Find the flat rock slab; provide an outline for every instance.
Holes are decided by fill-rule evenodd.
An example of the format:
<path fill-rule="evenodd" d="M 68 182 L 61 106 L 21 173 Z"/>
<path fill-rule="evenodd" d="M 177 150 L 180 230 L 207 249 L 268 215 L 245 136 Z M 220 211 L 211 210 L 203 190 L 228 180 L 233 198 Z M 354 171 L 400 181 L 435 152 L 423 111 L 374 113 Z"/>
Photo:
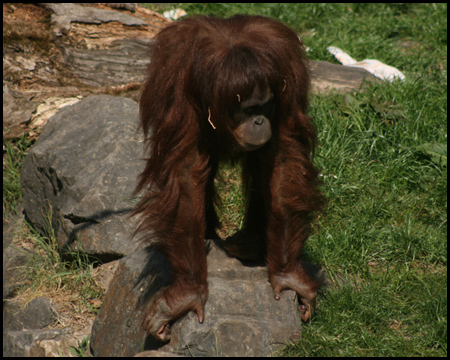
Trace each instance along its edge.
<path fill-rule="evenodd" d="M 203 324 L 199 324 L 196 315 L 192 312 L 176 322 L 172 327 L 172 340 L 167 344 L 156 342 L 152 337 L 147 336 L 142 326 L 146 307 L 155 293 L 168 282 L 169 265 L 162 255 L 147 249 L 139 250 L 122 259 L 107 294 L 102 308 L 93 326 L 91 338 L 91 348 L 94 356 L 133 356 L 145 350 L 159 350 L 187 356 L 271 356 L 285 343 L 299 339 L 301 332 L 301 323 L 296 294 L 292 291 L 284 291 L 279 302 L 274 300 L 273 291 L 267 279 L 267 268 L 262 266 L 244 266 L 238 260 L 230 258 L 212 241 L 207 241 L 209 295 L 205 310 L 206 316 Z"/>

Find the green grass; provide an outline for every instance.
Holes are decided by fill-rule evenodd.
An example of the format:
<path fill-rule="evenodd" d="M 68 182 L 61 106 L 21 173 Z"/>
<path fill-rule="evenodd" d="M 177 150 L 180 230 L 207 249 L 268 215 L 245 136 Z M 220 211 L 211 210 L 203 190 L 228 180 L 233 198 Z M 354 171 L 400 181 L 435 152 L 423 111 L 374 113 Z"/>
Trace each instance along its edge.
<path fill-rule="evenodd" d="M 42 236 L 30 225 L 26 222 L 18 228 L 17 239 L 11 246 L 16 247 L 20 252 L 24 249 L 33 249 L 32 253 L 23 252 L 28 258 L 27 263 L 23 266 L 24 276 L 19 282 L 15 294 L 15 299 L 19 299 L 25 305 L 35 298 L 41 296 L 49 298 L 58 306 L 60 313 L 70 314 L 70 318 L 62 325 L 67 326 L 69 322 L 87 322 L 88 317 L 93 320 L 101 305 L 105 292 L 97 283 L 94 277 L 94 265 L 99 262 L 85 253 L 80 242 L 77 250 L 66 250 L 63 256 L 50 220 L 51 212 L 46 217 L 46 235 Z"/>
<path fill-rule="evenodd" d="M 446 90 L 432 85 L 425 77 L 406 83 L 372 85 L 365 92 L 352 95 L 317 96 L 313 99 L 311 111 L 319 131 L 320 143 L 316 159 L 323 171 L 324 191 L 329 201 L 326 217 L 320 217 L 316 224 L 317 230 L 307 247 L 308 255 L 324 266 L 332 280 L 345 279 L 319 299 L 319 308 L 316 318 L 304 327 L 302 341 L 286 349 L 286 354 L 308 356 L 445 356 L 447 349 L 447 213 L 447 169 L 419 150 L 418 146 L 425 143 L 446 143 L 444 104 L 438 100 L 446 101 Z M 375 110 L 374 102 L 386 110 Z M 394 106 L 398 110 L 389 114 L 389 107 Z"/>
<path fill-rule="evenodd" d="M 25 158 L 28 149 L 33 143 L 23 134 L 20 138 L 4 143 L 3 158 L 3 213 L 4 221 L 7 214 L 15 213 L 17 205 L 22 197 L 20 181 L 20 169 Z"/>

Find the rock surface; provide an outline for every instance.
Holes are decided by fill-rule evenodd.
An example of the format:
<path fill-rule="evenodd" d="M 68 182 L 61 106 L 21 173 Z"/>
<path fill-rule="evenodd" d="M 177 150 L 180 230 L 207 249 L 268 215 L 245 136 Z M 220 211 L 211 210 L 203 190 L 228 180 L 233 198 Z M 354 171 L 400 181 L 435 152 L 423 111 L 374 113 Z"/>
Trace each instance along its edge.
<path fill-rule="evenodd" d="M 267 279 L 267 268 L 262 266 L 244 266 L 237 259 L 228 258 L 218 245 L 220 242 L 207 241 L 209 295 L 205 310 L 206 316 L 203 324 L 199 324 L 196 315 L 192 312 L 175 323 L 172 327 L 172 340 L 166 344 L 157 342 L 151 337 L 146 335 L 142 327 L 146 306 L 157 291 L 168 282 L 169 265 L 163 256 L 148 249 L 141 249 L 121 260 L 119 267 L 107 293 L 103 306 L 94 324 L 91 339 L 91 350 L 94 356 L 133 356 L 144 350 L 160 350 L 188 356 L 268 356 L 275 353 L 279 345 L 300 338 L 301 322 L 295 293 L 291 291 L 283 291 L 281 301 L 274 301 L 272 289 Z"/>
<path fill-rule="evenodd" d="M 131 240 L 135 224 L 128 218 L 133 206 L 131 195 L 135 186 L 137 177 L 143 165 L 142 156 L 143 147 L 136 132 L 138 116 L 138 105 L 133 100 L 105 95 L 94 95 L 74 105 L 65 107 L 47 123 L 35 145 L 30 149 L 22 167 L 21 181 L 25 214 L 38 230 L 44 231 L 50 215 L 60 249 L 67 250 L 67 246 L 75 251 L 81 244 L 87 253 L 105 261 L 117 259 L 133 251 L 135 244 Z"/>

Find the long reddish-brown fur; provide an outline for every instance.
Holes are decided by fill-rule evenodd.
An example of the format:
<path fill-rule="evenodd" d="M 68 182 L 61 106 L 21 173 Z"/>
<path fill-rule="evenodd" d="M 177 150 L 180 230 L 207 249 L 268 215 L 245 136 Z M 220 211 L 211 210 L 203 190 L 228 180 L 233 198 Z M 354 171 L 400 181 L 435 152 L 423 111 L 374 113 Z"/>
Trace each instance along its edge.
<path fill-rule="evenodd" d="M 169 25 L 157 35 L 152 46 L 151 62 L 140 102 L 141 125 L 147 142 L 149 157 L 139 180 L 135 193 L 144 192 L 134 212 L 141 217 L 138 232 L 144 240 L 157 239 L 153 243 L 165 254 L 173 269 L 173 285 L 162 294 L 169 307 L 177 307 L 177 303 L 192 299 L 180 306 L 179 312 L 191 310 L 201 312 L 207 297 L 206 258 L 204 243 L 205 233 L 209 236 L 219 224 L 214 208 L 215 194 L 213 181 L 220 160 L 242 160 L 249 202 L 244 228 L 260 236 L 260 245 L 266 254 L 270 280 L 277 296 L 285 288 L 306 292 L 306 297 L 315 295 L 319 282 L 310 277 L 299 259 L 299 254 L 309 234 L 312 214 L 321 208 L 322 198 L 317 188 L 318 171 L 312 165 L 310 157 L 316 142 L 316 135 L 310 120 L 306 115 L 308 93 L 310 83 L 303 47 L 295 32 L 276 21 L 261 16 L 240 16 L 223 19 L 204 17 L 189 18 Z M 271 119 L 272 139 L 262 148 L 249 153 L 240 152 L 239 147 L 232 135 L 233 125 L 231 109 L 243 99 L 248 98 L 257 86 L 270 88 L 275 96 L 275 118 Z M 199 292 L 198 298 L 192 295 Z"/>

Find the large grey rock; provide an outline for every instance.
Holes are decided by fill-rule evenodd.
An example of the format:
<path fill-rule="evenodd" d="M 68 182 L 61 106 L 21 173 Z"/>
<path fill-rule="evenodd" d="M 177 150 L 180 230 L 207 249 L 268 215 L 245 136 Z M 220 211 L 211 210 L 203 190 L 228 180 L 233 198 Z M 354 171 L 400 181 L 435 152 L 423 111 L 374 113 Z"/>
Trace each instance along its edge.
<path fill-rule="evenodd" d="M 279 345 L 300 338 L 301 323 L 296 296 L 292 291 L 283 291 L 281 301 L 274 301 L 272 288 L 267 280 L 267 268 L 262 266 L 243 266 L 238 260 L 229 258 L 211 241 L 207 242 L 209 295 L 205 310 L 206 316 L 203 324 L 199 324 L 196 315 L 191 312 L 172 326 L 172 340 L 167 344 L 161 344 L 145 334 L 141 324 L 146 312 L 146 307 L 158 289 L 168 283 L 169 265 L 163 256 L 148 249 L 139 250 L 121 260 L 119 267 L 107 293 L 103 306 L 94 324 L 91 339 L 91 348 L 94 356 L 132 356 L 144 350 L 156 349 L 191 356 L 267 356 L 273 354 Z"/>
<path fill-rule="evenodd" d="M 68 247 L 75 250 L 80 242 L 87 253 L 103 260 L 109 260 L 121 257 L 133 251 L 135 244 L 131 239 L 135 224 L 128 216 L 133 207 L 131 196 L 135 186 L 137 177 L 143 165 L 143 147 L 136 132 L 138 124 L 138 104 L 131 99 L 102 95 L 89 97 L 72 106 L 65 107 L 49 120 L 44 127 L 38 140 L 30 150 L 24 162 L 21 173 L 21 183 L 23 191 L 23 200 L 26 217 L 42 232 L 48 229 L 48 219 L 50 219 L 61 249 Z"/>

